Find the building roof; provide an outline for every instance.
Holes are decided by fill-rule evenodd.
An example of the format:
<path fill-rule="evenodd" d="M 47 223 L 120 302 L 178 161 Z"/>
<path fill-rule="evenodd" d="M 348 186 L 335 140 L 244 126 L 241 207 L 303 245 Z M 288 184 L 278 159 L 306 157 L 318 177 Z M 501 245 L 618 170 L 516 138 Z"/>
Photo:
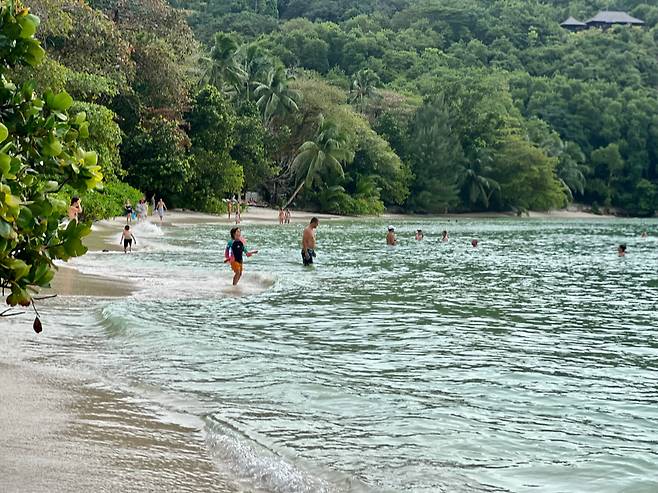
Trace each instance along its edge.
<path fill-rule="evenodd" d="M 586 23 L 578 21 L 578 20 L 573 17 L 570 17 L 560 24 L 562 26 L 568 27 L 572 26 L 577 27 L 575 26 L 582 27 L 586 27 L 587 25 Z"/>
<path fill-rule="evenodd" d="M 587 24 L 597 23 L 608 24 L 624 24 L 643 25 L 644 21 L 633 17 L 624 12 L 618 11 L 600 11 L 597 15 L 586 21 Z"/>

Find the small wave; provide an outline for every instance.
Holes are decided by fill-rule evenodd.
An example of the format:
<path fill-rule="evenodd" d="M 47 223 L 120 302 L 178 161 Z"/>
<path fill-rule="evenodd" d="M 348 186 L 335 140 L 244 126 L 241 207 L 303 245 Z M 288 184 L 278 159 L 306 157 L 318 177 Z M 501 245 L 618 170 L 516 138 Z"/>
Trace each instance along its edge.
<path fill-rule="evenodd" d="M 247 437 L 229 425 L 221 422 L 211 415 L 206 420 L 207 442 L 213 458 L 218 461 L 220 470 L 228 470 L 233 478 L 250 490 L 278 493 L 322 493 L 365 492 L 369 490 L 366 486 L 351 478 L 341 477 L 335 473 L 336 478 L 329 479 L 321 477 L 322 473 L 315 473 L 308 469 L 294 464 L 289 460 L 277 454 L 261 444 Z"/>

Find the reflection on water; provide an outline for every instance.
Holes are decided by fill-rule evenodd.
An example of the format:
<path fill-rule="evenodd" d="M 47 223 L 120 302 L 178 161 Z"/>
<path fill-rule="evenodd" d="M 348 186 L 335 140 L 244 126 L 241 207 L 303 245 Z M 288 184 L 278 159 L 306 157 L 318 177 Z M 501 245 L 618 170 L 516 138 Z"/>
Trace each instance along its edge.
<path fill-rule="evenodd" d="M 77 267 L 137 281 L 141 290 L 126 300 L 61 300 L 48 316 L 63 322 L 44 337 L 39 346 L 83 367 L 98 369 L 109 380 L 120 378 L 153 391 L 163 406 L 202 417 L 219 471 L 249 488 L 277 492 L 334 491 L 577 491 L 582 492 L 657 491 L 658 431 L 657 421 L 658 329 L 658 240 L 638 238 L 645 226 L 638 222 L 428 221 L 398 224 L 399 248 L 385 247 L 385 223 L 334 223 L 320 226 L 317 265 L 304 270 L 298 254 L 301 227 L 243 226 L 248 245 L 262 253 L 247 260 L 245 277 L 238 288 L 230 288 L 231 271 L 222 261 L 228 228 L 215 225 L 176 228 L 144 239 L 145 249 L 128 256 L 96 253 L 80 259 Z M 616 257 L 616 244 L 628 243 L 627 258 Z M 415 228 L 422 228 L 428 237 L 421 244 L 413 240 Z M 440 230 L 450 230 L 450 242 L 439 243 Z M 471 238 L 481 239 L 478 249 L 470 247 Z"/>

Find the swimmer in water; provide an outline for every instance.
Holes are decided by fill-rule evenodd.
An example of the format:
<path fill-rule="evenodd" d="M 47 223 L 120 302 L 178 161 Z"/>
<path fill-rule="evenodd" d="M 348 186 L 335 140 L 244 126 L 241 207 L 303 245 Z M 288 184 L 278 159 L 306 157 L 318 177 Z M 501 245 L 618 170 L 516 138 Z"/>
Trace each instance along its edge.
<path fill-rule="evenodd" d="M 316 246 L 316 231 L 320 221 L 315 216 L 311 220 L 309 225 L 305 228 L 303 232 L 301 253 L 304 266 L 309 266 L 313 264 L 316 256 L 315 250 Z"/>
<path fill-rule="evenodd" d="M 471 244 L 473 248 L 477 248 L 479 243 L 480 242 L 476 239 L 472 239 L 471 242 Z"/>
<path fill-rule="evenodd" d="M 448 242 L 449 240 L 449 236 L 447 230 L 445 230 L 442 232 L 442 236 L 441 241 L 444 242 Z"/>
<path fill-rule="evenodd" d="M 128 251 L 132 252 L 132 247 L 133 241 L 136 245 L 136 240 L 134 236 L 130 230 L 130 225 L 125 225 L 120 242 L 120 244 L 123 243 L 124 253 L 127 253 Z"/>
<path fill-rule="evenodd" d="M 424 238 L 424 234 L 422 230 L 420 229 L 419 228 L 416 232 L 415 239 L 418 241 L 422 241 Z"/>
<path fill-rule="evenodd" d="M 394 226 L 390 225 L 389 225 L 387 234 L 386 238 L 386 242 L 388 246 L 396 246 L 397 244 L 397 239 L 395 234 L 395 230 Z"/>
<path fill-rule="evenodd" d="M 627 248 L 626 244 L 620 244 L 618 248 L 618 256 L 621 257 L 625 257 L 626 250 Z"/>
<path fill-rule="evenodd" d="M 648 235 L 647 231 L 643 231 L 641 235 L 642 238 L 645 239 L 649 236 Z"/>

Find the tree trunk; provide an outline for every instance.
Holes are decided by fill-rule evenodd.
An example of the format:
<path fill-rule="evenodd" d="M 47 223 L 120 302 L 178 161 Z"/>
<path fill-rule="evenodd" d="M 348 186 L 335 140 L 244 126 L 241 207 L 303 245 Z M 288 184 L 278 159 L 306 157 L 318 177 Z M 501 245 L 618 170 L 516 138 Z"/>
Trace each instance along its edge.
<path fill-rule="evenodd" d="M 294 192 L 284 207 L 284 209 L 287 209 L 294 200 L 303 187 L 305 182 L 303 179 L 300 184 Z"/>

